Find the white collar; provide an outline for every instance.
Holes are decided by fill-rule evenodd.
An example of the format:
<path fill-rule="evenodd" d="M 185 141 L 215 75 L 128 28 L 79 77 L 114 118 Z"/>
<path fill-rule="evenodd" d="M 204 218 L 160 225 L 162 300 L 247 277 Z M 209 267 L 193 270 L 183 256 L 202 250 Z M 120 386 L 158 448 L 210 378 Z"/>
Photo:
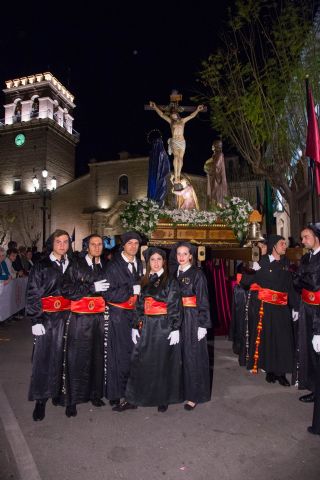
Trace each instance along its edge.
<path fill-rule="evenodd" d="M 54 262 L 59 262 L 61 261 L 57 258 L 55 256 L 53 252 L 51 252 L 49 256 L 50 260 Z"/>
<path fill-rule="evenodd" d="M 137 265 L 137 261 L 135 256 L 133 261 L 130 261 L 125 255 L 123 251 L 121 253 L 122 258 L 128 263 L 135 263 L 133 264 Z"/>
<path fill-rule="evenodd" d="M 178 271 L 185 272 L 190 268 L 191 268 L 191 266 L 193 265 L 189 264 L 188 265 L 183 267 L 179 266 Z"/>
<path fill-rule="evenodd" d="M 269 256 L 269 260 L 271 264 L 272 262 L 277 260 L 275 258 L 272 254 L 267 256 Z"/>
<path fill-rule="evenodd" d="M 90 257 L 88 253 L 85 257 L 85 259 L 88 265 L 91 267 L 93 266 L 93 261 Z M 99 261 L 100 262 L 96 263 L 101 265 L 101 261 L 99 257 Z"/>
<path fill-rule="evenodd" d="M 312 252 L 312 255 L 315 255 L 320 252 L 320 246 Z"/>
<path fill-rule="evenodd" d="M 50 260 L 58 265 L 60 265 L 60 260 L 58 260 L 55 256 L 53 252 L 51 252 L 51 254 L 49 256 Z M 67 255 L 64 256 L 65 260 L 63 264 L 63 274 L 67 268 L 68 264 L 69 264 L 69 260 Z"/>
<path fill-rule="evenodd" d="M 164 269 L 162 268 L 157 272 L 153 272 L 156 273 L 158 276 L 159 277 L 164 273 Z M 151 272 L 150 273 L 151 275 Z"/>

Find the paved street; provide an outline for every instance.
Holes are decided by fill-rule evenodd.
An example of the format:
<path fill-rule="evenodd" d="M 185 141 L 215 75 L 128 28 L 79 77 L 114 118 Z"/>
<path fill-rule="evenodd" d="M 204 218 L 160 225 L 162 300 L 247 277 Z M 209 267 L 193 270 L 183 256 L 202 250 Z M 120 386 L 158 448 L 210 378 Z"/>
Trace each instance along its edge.
<path fill-rule="evenodd" d="M 312 405 L 305 405 L 298 401 L 299 392 L 293 387 L 287 388 L 266 384 L 263 374 L 255 377 L 239 366 L 228 341 L 220 337 L 215 340 L 215 361 L 212 402 L 197 407 L 193 412 L 186 412 L 181 405 L 170 406 L 166 413 L 158 413 L 155 408 L 142 408 L 121 413 L 112 412 L 110 407 L 94 408 L 91 404 L 79 405 L 77 417 L 68 419 L 61 407 L 55 407 L 48 402 L 46 418 L 41 422 L 33 422 L 31 415 L 34 404 L 26 400 L 31 367 L 30 361 L 32 346 L 31 327 L 23 320 L 0 325 L 0 480 L 89 480 L 156 480 L 160 479 L 175 480 L 249 480 L 254 479 L 267 480 L 320 479 L 320 436 L 312 436 L 305 430 L 311 422 Z"/>

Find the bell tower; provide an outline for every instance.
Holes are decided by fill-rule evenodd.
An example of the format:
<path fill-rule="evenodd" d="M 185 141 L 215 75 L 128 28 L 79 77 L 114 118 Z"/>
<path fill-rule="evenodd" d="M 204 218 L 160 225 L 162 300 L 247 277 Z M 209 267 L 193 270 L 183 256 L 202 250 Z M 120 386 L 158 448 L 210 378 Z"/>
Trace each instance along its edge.
<path fill-rule="evenodd" d="M 4 91 L 4 119 L 0 121 L 0 232 L 5 233 L 5 242 L 12 239 L 23 245 L 30 246 L 46 239 L 51 230 L 51 204 L 54 200 L 55 190 L 75 178 L 75 148 L 79 141 L 79 135 L 73 128 L 74 96 L 49 72 L 37 74 L 6 81 Z"/>
<path fill-rule="evenodd" d="M 73 128 L 73 122 L 74 96 L 49 72 L 37 74 L 6 81 L 6 87 L 3 91 L 5 99 L 5 118 L 0 121 L 0 196 L 9 194 L 14 196 L 34 191 L 32 180 L 35 175 L 39 176 L 44 169 L 48 171 L 50 177 L 54 177 L 57 187 L 74 179 L 75 163 L 75 148 L 79 140 L 79 135 Z"/>

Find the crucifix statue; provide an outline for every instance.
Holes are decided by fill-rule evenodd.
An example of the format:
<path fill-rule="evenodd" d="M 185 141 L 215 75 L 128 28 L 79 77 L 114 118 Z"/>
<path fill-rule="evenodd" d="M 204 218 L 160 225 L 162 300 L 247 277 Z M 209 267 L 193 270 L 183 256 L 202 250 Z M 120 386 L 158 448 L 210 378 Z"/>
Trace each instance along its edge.
<path fill-rule="evenodd" d="M 148 106 L 144 108 L 155 110 L 158 115 L 170 124 L 172 137 L 168 141 L 168 151 L 169 155 L 173 154 L 173 161 L 174 173 L 173 186 L 174 190 L 181 190 L 184 188 L 181 184 L 181 173 L 186 144 L 184 136 L 184 127 L 187 122 L 197 116 L 200 111 L 206 111 L 206 107 L 199 105 L 196 107 L 179 105 L 179 103 L 182 99 L 182 95 L 175 91 L 174 90 L 170 96 L 170 103 L 166 106 L 157 106 L 154 102 L 150 101 Z M 180 113 L 184 111 L 192 112 L 191 114 L 185 117 L 181 117 Z"/>

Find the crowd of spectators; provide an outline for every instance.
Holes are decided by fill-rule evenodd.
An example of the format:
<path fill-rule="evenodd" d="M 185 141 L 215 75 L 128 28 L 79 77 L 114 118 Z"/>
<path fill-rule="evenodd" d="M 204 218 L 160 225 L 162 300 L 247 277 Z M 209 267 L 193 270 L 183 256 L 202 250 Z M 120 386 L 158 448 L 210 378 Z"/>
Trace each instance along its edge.
<path fill-rule="evenodd" d="M 38 260 L 42 258 L 42 253 L 38 252 L 36 247 L 31 247 L 19 246 L 17 249 L 17 243 L 14 241 L 10 241 L 7 247 L 7 251 L 4 247 L 0 246 L 0 284 L 6 285 L 7 283 L 16 278 L 21 277 L 28 276 L 30 269 Z"/>

